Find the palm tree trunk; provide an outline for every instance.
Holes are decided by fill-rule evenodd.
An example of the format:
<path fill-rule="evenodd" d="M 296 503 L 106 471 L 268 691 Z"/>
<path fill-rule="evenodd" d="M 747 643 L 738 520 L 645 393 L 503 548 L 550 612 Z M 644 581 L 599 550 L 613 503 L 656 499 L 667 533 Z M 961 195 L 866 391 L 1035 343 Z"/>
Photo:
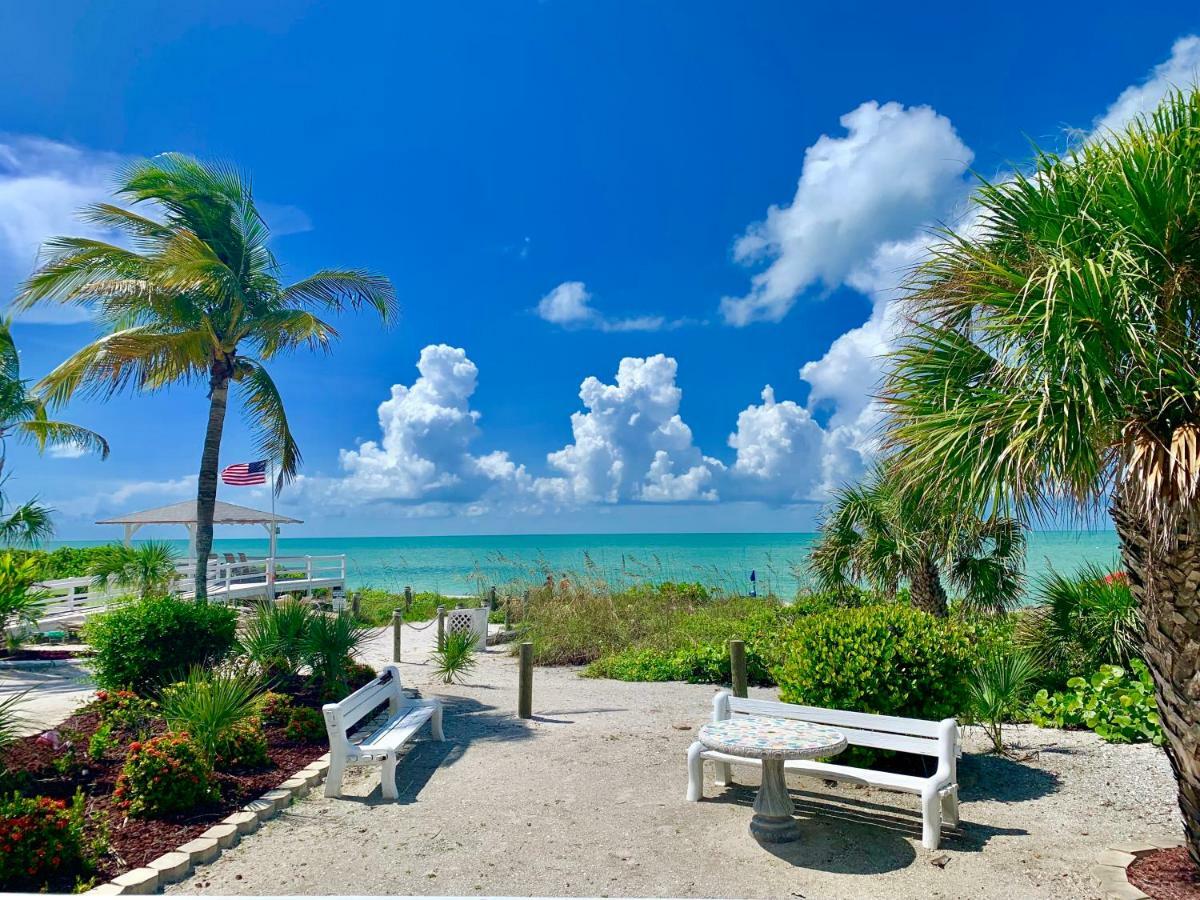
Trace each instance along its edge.
<path fill-rule="evenodd" d="M 948 612 L 946 593 L 942 584 L 937 564 L 931 558 L 925 558 L 917 567 L 910 577 L 910 594 L 911 604 L 918 609 L 939 617 L 945 617 Z"/>
<path fill-rule="evenodd" d="M 1112 511 L 1130 587 L 1141 608 L 1145 623 L 1145 658 L 1155 683 L 1156 697 L 1167 753 L 1178 784 L 1178 798 L 1190 855 L 1200 866 L 1200 663 L 1200 510 L 1191 509 L 1178 526 L 1172 544 L 1164 550 L 1152 541 L 1150 525 L 1117 497 L 1114 501 Z"/>
<path fill-rule="evenodd" d="M 195 587 L 195 597 L 197 601 L 207 601 L 207 563 L 213 540 L 213 522 L 218 479 L 219 455 L 228 398 L 229 367 L 220 361 L 213 365 L 210 381 L 210 409 L 198 480 Z"/>

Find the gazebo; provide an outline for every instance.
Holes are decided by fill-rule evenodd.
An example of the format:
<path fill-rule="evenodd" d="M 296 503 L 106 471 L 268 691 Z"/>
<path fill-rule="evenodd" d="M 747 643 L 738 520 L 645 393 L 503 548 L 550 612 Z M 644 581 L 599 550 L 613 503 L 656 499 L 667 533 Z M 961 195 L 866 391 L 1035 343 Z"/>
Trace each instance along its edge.
<path fill-rule="evenodd" d="M 145 525 L 182 525 L 187 529 L 189 537 L 188 556 L 193 560 L 196 554 L 197 500 L 186 500 L 172 504 L 98 521 L 98 525 L 124 525 L 124 543 L 128 546 L 136 532 Z M 284 524 L 302 524 L 302 520 L 217 500 L 215 504 L 213 526 L 240 525 L 258 525 L 265 528 L 269 535 L 269 557 L 275 557 L 278 526 Z"/>

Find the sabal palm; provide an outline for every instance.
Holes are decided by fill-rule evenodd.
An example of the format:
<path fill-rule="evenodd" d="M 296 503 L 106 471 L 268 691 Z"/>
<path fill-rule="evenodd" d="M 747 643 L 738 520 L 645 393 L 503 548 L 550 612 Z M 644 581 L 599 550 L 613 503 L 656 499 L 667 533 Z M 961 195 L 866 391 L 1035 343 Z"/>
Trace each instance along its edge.
<path fill-rule="evenodd" d="M 323 270 L 288 286 L 281 284 L 279 266 L 268 245 L 269 229 L 256 209 L 249 182 L 235 170 L 172 153 L 131 164 L 119 173 L 117 197 L 133 206 L 145 206 L 147 215 L 107 203 L 85 209 L 84 219 L 125 235 L 129 248 L 91 239 L 58 237 L 45 244 L 45 261 L 24 284 L 16 304 L 21 308 L 47 301 L 89 306 L 107 333 L 69 358 L 42 381 L 38 389 L 51 403 L 63 403 L 79 390 L 107 397 L 122 390 L 155 391 L 180 383 L 206 385 L 210 403 L 197 492 L 197 559 L 206 560 L 210 551 L 220 445 L 231 383 L 240 388 L 260 452 L 279 463 L 277 489 L 295 476 L 301 458 L 279 392 L 263 363 L 300 348 L 327 350 L 337 331 L 316 314 L 372 306 L 385 321 L 397 313 L 394 292 L 387 278 L 359 270 Z M 196 566 L 196 597 L 206 598 L 206 566 Z"/>
<path fill-rule="evenodd" d="M 53 532 L 49 509 L 33 501 L 28 501 L 11 509 L 7 509 L 2 489 L 6 477 L 7 445 L 10 438 L 36 447 L 41 452 L 49 445 L 76 445 L 86 450 L 95 451 L 106 457 L 109 451 L 108 443 L 98 434 L 81 426 L 49 418 L 44 402 L 30 391 L 28 382 L 21 377 L 20 358 L 11 331 L 11 319 L 0 317 L 0 545 L 33 545 L 51 536 Z"/>
<path fill-rule="evenodd" d="M 1071 504 L 1086 511 L 1110 503 L 1132 591 L 1142 606 L 1146 628 L 1145 654 L 1157 687 L 1160 711 L 1193 857 L 1200 859 L 1200 706 L 1195 685 L 1196 651 L 1200 641 L 1200 285 L 1200 91 L 1170 96 L 1152 116 L 1082 147 L 1065 158 L 1039 154 L 1033 173 L 982 186 L 977 195 L 979 222 L 968 234 L 950 234 L 914 275 L 911 330 L 897 354 L 884 391 L 891 415 L 891 442 L 915 473 L 966 505 L 1007 508 L 1027 517 Z"/>
<path fill-rule="evenodd" d="M 1022 586 L 1025 540 L 1022 525 L 1004 515 L 986 518 L 958 511 L 927 490 L 910 489 L 892 475 L 889 467 L 879 466 L 861 484 L 837 490 L 821 526 L 821 532 L 809 562 L 822 587 L 834 591 L 861 580 L 891 596 L 907 581 L 913 606 L 941 617 L 947 614 L 947 598 L 943 576 L 963 594 L 964 603 L 975 609 L 1000 610 L 1016 601 Z"/>

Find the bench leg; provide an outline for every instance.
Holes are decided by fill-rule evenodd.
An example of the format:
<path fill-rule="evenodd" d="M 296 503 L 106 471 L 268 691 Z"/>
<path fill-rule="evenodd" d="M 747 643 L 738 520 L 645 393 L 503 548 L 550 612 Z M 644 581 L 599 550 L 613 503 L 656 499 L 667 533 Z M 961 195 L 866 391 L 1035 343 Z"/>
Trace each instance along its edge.
<path fill-rule="evenodd" d="M 330 762 L 330 767 L 327 774 L 324 790 L 324 796 L 328 798 L 333 798 L 340 797 L 343 778 L 345 771 L 345 764 L 343 760 L 332 756 Z"/>
<path fill-rule="evenodd" d="M 690 746 L 687 754 L 688 776 L 688 785 L 686 799 L 692 802 L 698 801 L 702 798 L 703 786 L 703 765 L 704 761 L 701 755 L 704 749 L 704 745 L 697 741 Z"/>
<path fill-rule="evenodd" d="M 714 783 L 719 786 L 726 787 L 733 784 L 732 766 L 729 763 L 718 762 L 713 763 L 714 769 Z"/>
<path fill-rule="evenodd" d="M 440 703 L 434 709 L 431 719 L 431 731 L 435 740 L 440 741 L 445 741 L 443 729 L 443 712 Z"/>
<path fill-rule="evenodd" d="M 941 814 L 941 800 L 938 790 L 934 788 L 926 788 L 921 797 L 923 826 L 922 835 L 922 845 L 929 850 L 937 850 L 940 842 Z"/>
<path fill-rule="evenodd" d="M 942 819 L 948 827 L 954 828 L 958 826 L 959 822 L 958 800 L 957 793 L 957 785 L 954 785 L 941 795 L 941 813 Z"/>
<path fill-rule="evenodd" d="M 382 761 L 381 776 L 381 785 L 382 795 L 384 799 L 393 801 L 398 800 L 398 790 L 396 780 L 396 775 L 398 759 L 395 754 L 390 754 Z"/>

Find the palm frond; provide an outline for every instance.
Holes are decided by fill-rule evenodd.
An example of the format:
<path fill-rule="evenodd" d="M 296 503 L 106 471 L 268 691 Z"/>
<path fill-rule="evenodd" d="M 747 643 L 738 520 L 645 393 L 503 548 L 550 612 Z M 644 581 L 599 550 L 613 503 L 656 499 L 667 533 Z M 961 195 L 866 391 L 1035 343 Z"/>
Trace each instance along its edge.
<path fill-rule="evenodd" d="M 242 391 L 249 423 L 255 434 L 255 446 L 262 454 L 278 462 L 279 474 L 273 489 L 277 491 L 296 476 L 302 458 L 289 424 L 282 399 L 275 384 L 261 364 L 242 356 L 234 380 Z"/>
<path fill-rule="evenodd" d="M 357 269 L 342 270 L 326 269 L 284 288 L 282 300 L 289 305 L 312 305 L 341 312 L 348 306 L 356 310 L 366 306 L 373 307 L 384 321 L 388 322 L 399 315 L 399 307 L 391 281 L 386 277 Z"/>

